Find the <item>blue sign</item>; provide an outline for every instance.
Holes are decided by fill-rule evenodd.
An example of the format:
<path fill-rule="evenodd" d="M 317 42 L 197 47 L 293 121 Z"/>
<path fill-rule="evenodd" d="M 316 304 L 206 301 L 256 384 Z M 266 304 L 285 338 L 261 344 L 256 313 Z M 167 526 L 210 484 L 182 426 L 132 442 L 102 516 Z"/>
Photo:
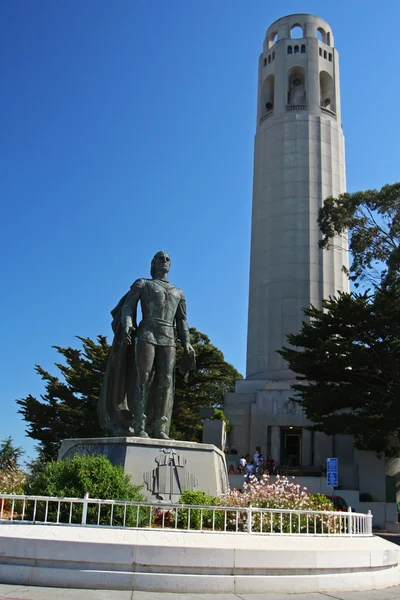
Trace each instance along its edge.
<path fill-rule="evenodd" d="M 327 471 L 338 471 L 338 459 L 336 458 L 328 458 L 327 461 Z"/>
<path fill-rule="evenodd" d="M 338 485 L 338 459 L 336 458 L 328 458 L 327 461 L 327 485 L 330 487 L 337 487 Z"/>
<path fill-rule="evenodd" d="M 334 472 L 331 471 L 327 473 L 327 483 L 328 487 L 337 487 L 338 485 L 338 471 Z"/>

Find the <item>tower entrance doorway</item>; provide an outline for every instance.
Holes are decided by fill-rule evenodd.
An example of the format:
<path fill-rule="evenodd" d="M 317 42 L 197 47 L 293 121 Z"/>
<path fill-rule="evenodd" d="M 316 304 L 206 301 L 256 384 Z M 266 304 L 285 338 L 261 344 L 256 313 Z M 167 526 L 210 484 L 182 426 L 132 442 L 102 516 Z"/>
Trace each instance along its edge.
<path fill-rule="evenodd" d="M 280 463 L 285 468 L 289 468 L 300 467 L 302 463 L 301 448 L 302 450 L 302 429 L 293 427 L 281 427 L 281 458 Z"/>

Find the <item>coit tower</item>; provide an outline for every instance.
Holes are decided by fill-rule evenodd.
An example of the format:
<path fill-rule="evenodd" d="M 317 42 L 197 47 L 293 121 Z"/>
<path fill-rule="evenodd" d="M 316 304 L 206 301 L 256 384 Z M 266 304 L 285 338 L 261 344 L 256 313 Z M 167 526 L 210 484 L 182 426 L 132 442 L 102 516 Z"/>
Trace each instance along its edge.
<path fill-rule="evenodd" d="M 246 379 L 281 380 L 293 378 L 285 362 L 276 352 L 286 342 L 286 334 L 298 331 L 304 318 L 302 308 L 312 304 L 319 307 L 322 299 L 348 288 L 347 278 L 342 269 L 347 263 L 347 250 L 322 250 L 317 246 L 320 235 L 317 221 L 318 211 L 325 198 L 345 192 L 344 142 L 341 119 L 339 61 L 332 31 L 328 23 L 319 17 L 307 14 L 295 14 L 278 19 L 268 29 L 259 61 L 256 134 L 255 141 L 247 352 Z"/>
<path fill-rule="evenodd" d="M 276 350 L 287 344 L 286 334 L 298 332 L 304 319 L 303 308 L 312 305 L 320 308 L 322 299 L 348 289 L 348 279 L 342 267 L 348 264 L 346 239 L 342 239 L 330 250 L 319 249 L 320 232 L 317 221 L 319 209 L 327 197 L 340 195 L 346 190 L 344 148 L 341 114 L 338 52 L 335 48 L 333 33 L 328 23 L 319 17 L 307 14 L 295 14 L 278 19 L 267 30 L 258 70 L 257 112 L 254 162 L 246 379 L 237 382 L 235 392 L 225 394 L 224 410 L 232 425 L 230 440 L 242 452 L 246 453 L 258 446 L 265 452 L 271 452 L 280 464 L 310 465 L 320 463 L 332 452 L 331 441 L 321 433 L 314 435 L 306 428 L 309 424 L 299 406 L 291 403 L 293 374 Z"/>

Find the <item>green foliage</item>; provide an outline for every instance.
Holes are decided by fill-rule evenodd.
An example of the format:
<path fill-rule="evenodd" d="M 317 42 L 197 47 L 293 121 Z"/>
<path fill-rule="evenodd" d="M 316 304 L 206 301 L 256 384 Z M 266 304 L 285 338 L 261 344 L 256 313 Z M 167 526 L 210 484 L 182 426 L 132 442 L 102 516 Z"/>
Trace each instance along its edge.
<path fill-rule="evenodd" d="M 323 207 L 320 209 L 318 221 L 323 237 L 320 243 L 321 247 L 326 248 L 340 244 L 339 236 L 348 236 L 350 250 L 352 257 L 352 262 L 349 273 L 352 280 L 357 287 L 364 278 L 375 283 L 385 277 L 392 270 L 398 270 L 400 263 L 400 182 L 392 185 L 386 185 L 380 191 L 372 190 L 350 194 L 346 193 L 336 198 L 331 197 L 325 200 Z"/>
<path fill-rule="evenodd" d="M 82 498 L 87 491 L 92 498 L 123 500 L 141 501 L 143 498 L 140 492 L 140 487 L 131 485 L 129 476 L 125 474 L 122 467 L 113 466 L 105 456 L 75 455 L 74 457 L 59 461 L 49 462 L 44 469 L 36 475 L 28 478 L 25 488 L 27 495 L 43 495 L 63 497 L 75 497 Z"/>
<path fill-rule="evenodd" d="M 20 465 L 20 459 L 23 454 L 23 452 L 21 448 L 14 445 L 11 436 L 3 440 L 0 444 L 0 493 L 9 494 L 19 494 L 23 493 L 23 486 L 26 476 Z"/>
<path fill-rule="evenodd" d="M 297 395 L 291 398 L 299 403 L 316 429 L 329 434 L 352 434 L 358 448 L 371 450 L 388 455 L 397 453 L 399 448 L 400 413 L 398 402 L 400 389 L 400 184 L 395 184 L 378 191 L 360 192 L 327 199 L 319 215 L 319 222 L 323 235 L 321 246 L 326 248 L 340 244 L 340 236 L 348 236 L 353 260 L 349 275 L 355 287 L 368 280 L 373 282 L 373 288 L 362 293 L 342 293 L 323 301 L 322 310 L 312 307 L 304 309 L 306 318 L 299 333 L 286 336 L 290 345 L 278 351 L 288 362 L 290 369 L 296 373 L 298 383 L 292 386 Z"/>
<path fill-rule="evenodd" d="M 105 456 L 75 455 L 73 458 L 47 463 L 45 467 L 27 479 L 24 488 L 26 495 L 41 496 L 83 498 L 86 491 L 92 499 L 120 500 L 141 502 L 145 499 L 140 491 L 141 487 L 132 485 L 129 476 L 125 474 L 122 467 L 113 466 Z M 98 510 L 97 505 L 89 505 L 87 523 L 97 524 Z M 100 520 L 100 524 L 110 524 L 111 514 L 111 507 L 102 506 Z M 112 520 L 113 525 L 122 525 L 123 507 L 115 507 L 113 511 Z M 69 522 L 69 504 L 61 503 L 59 522 Z M 80 523 L 82 516 L 82 506 L 77 504 L 72 510 L 72 523 Z M 48 510 L 48 521 L 57 521 L 57 503 L 50 503 Z M 133 526 L 136 522 L 136 510 L 133 506 L 127 510 L 127 524 Z M 43 520 L 45 508 L 45 503 L 40 503 L 37 508 L 36 515 L 36 520 Z M 141 518 L 145 517 L 142 509 Z M 32 504 L 29 511 L 33 512 Z"/>
<path fill-rule="evenodd" d="M 105 336 L 97 336 L 97 342 L 90 339 L 77 337 L 82 343 L 82 350 L 53 346 L 63 358 L 66 364 L 55 363 L 61 374 L 61 378 L 52 375 L 37 365 L 35 369 L 45 383 L 45 394 L 41 396 L 40 400 L 31 395 L 16 402 L 20 407 L 19 412 L 28 424 L 26 432 L 28 436 L 39 441 L 39 449 L 44 457 L 48 460 L 56 460 L 61 441 L 66 438 L 87 437 L 103 437 L 104 433 L 98 424 L 97 411 L 97 405 L 110 347 Z"/>
<path fill-rule="evenodd" d="M 0 442 L 0 471 L 9 470 L 15 470 L 20 468 L 20 459 L 23 455 L 23 451 L 21 447 L 14 446 L 11 436 L 6 438 Z"/>
<path fill-rule="evenodd" d="M 97 336 L 96 341 L 86 338 L 78 337 L 82 344 L 82 349 L 54 347 L 66 363 L 55 363 L 62 376 L 55 377 L 37 365 L 35 369 L 45 383 L 45 392 L 39 400 L 31 395 L 17 401 L 19 412 L 28 424 L 26 432 L 28 436 L 39 441 L 40 463 L 44 460 L 55 460 L 62 440 L 67 438 L 86 437 L 101 437 L 105 435 L 98 423 L 97 412 L 97 403 L 106 367 L 110 347 L 105 336 Z M 233 391 L 235 380 L 242 377 L 234 367 L 225 361 L 222 352 L 212 345 L 206 335 L 191 328 L 192 343 L 196 352 L 197 371 L 190 374 L 186 384 L 179 370 L 179 363 L 183 350 L 179 346 L 177 350 L 177 364 L 175 374 L 176 389 L 170 436 L 177 439 L 192 439 L 199 423 L 199 409 L 203 406 L 222 407 L 224 391 Z M 39 465 L 31 465 L 36 469 Z"/>
<path fill-rule="evenodd" d="M 304 322 L 300 332 L 288 336 L 289 347 L 285 347 L 278 352 L 288 361 L 289 366 L 297 375 L 297 383 L 291 387 L 298 393 L 293 399 L 302 406 L 308 419 L 314 423 L 314 428 L 329 434 L 344 434 L 353 435 L 358 448 L 391 453 L 397 444 L 392 435 L 400 429 L 400 414 L 397 400 L 400 396 L 400 284 L 379 291 L 373 296 L 367 294 L 342 294 L 323 302 L 323 311 L 312 307 L 304 312 L 310 319 L 309 323 Z"/>
<path fill-rule="evenodd" d="M 217 420 L 224 421 L 226 425 L 226 432 L 229 433 L 232 429 L 232 425 L 231 427 L 230 422 L 225 415 L 224 410 L 215 408 L 212 416 L 209 420 Z"/>
<path fill-rule="evenodd" d="M 181 508 L 178 514 L 178 526 L 183 529 L 197 529 L 207 528 L 220 530 L 223 526 L 224 515 L 224 511 L 212 510 L 189 509 Z M 199 490 L 192 490 L 194 491 L 185 490 L 179 500 L 179 504 L 201 506 L 217 506 L 221 504 L 220 498 L 208 494 Z"/>
<path fill-rule="evenodd" d="M 219 497 L 207 494 L 206 492 L 199 490 L 185 490 L 182 494 L 179 501 L 180 504 L 196 505 L 203 506 L 215 506 L 221 504 Z"/>
<path fill-rule="evenodd" d="M 360 502 L 377 502 L 377 501 L 376 497 L 371 494 L 367 492 L 365 493 L 360 493 L 359 498 Z"/>
<path fill-rule="evenodd" d="M 190 331 L 192 344 L 196 353 L 196 371 L 190 372 L 187 385 L 183 380 L 177 368 L 175 382 L 176 386 L 171 429 L 170 435 L 173 439 L 184 440 L 196 439 L 196 435 L 199 430 L 200 421 L 199 412 L 201 407 L 214 407 L 220 410 L 223 406 L 224 393 L 234 391 L 235 381 L 243 376 L 230 364 L 225 361 L 223 353 L 211 343 L 207 335 L 206 335 L 191 327 Z M 182 348 L 178 347 L 177 354 L 177 366 L 183 352 Z"/>
<path fill-rule="evenodd" d="M 314 510 L 334 511 L 336 510 L 331 500 L 324 495 L 319 493 L 315 494 L 309 494 L 309 500 L 308 505 L 309 509 Z"/>

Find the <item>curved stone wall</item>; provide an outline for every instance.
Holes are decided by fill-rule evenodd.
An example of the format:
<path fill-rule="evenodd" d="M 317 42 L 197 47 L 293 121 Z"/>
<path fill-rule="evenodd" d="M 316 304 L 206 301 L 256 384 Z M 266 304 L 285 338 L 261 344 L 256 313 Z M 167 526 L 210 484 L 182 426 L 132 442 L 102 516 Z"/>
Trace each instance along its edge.
<path fill-rule="evenodd" d="M 399 551 L 396 545 L 377 537 L 357 537 L 351 538 L 327 537 L 200 533 L 159 530 L 133 530 L 99 527 L 28 525 L 13 524 L 0 526 L 0 583 L 98 589 L 111 589 L 195 593 L 293 593 L 293 591 L 306 593 L 377 589 L 399 584 Z"/>

